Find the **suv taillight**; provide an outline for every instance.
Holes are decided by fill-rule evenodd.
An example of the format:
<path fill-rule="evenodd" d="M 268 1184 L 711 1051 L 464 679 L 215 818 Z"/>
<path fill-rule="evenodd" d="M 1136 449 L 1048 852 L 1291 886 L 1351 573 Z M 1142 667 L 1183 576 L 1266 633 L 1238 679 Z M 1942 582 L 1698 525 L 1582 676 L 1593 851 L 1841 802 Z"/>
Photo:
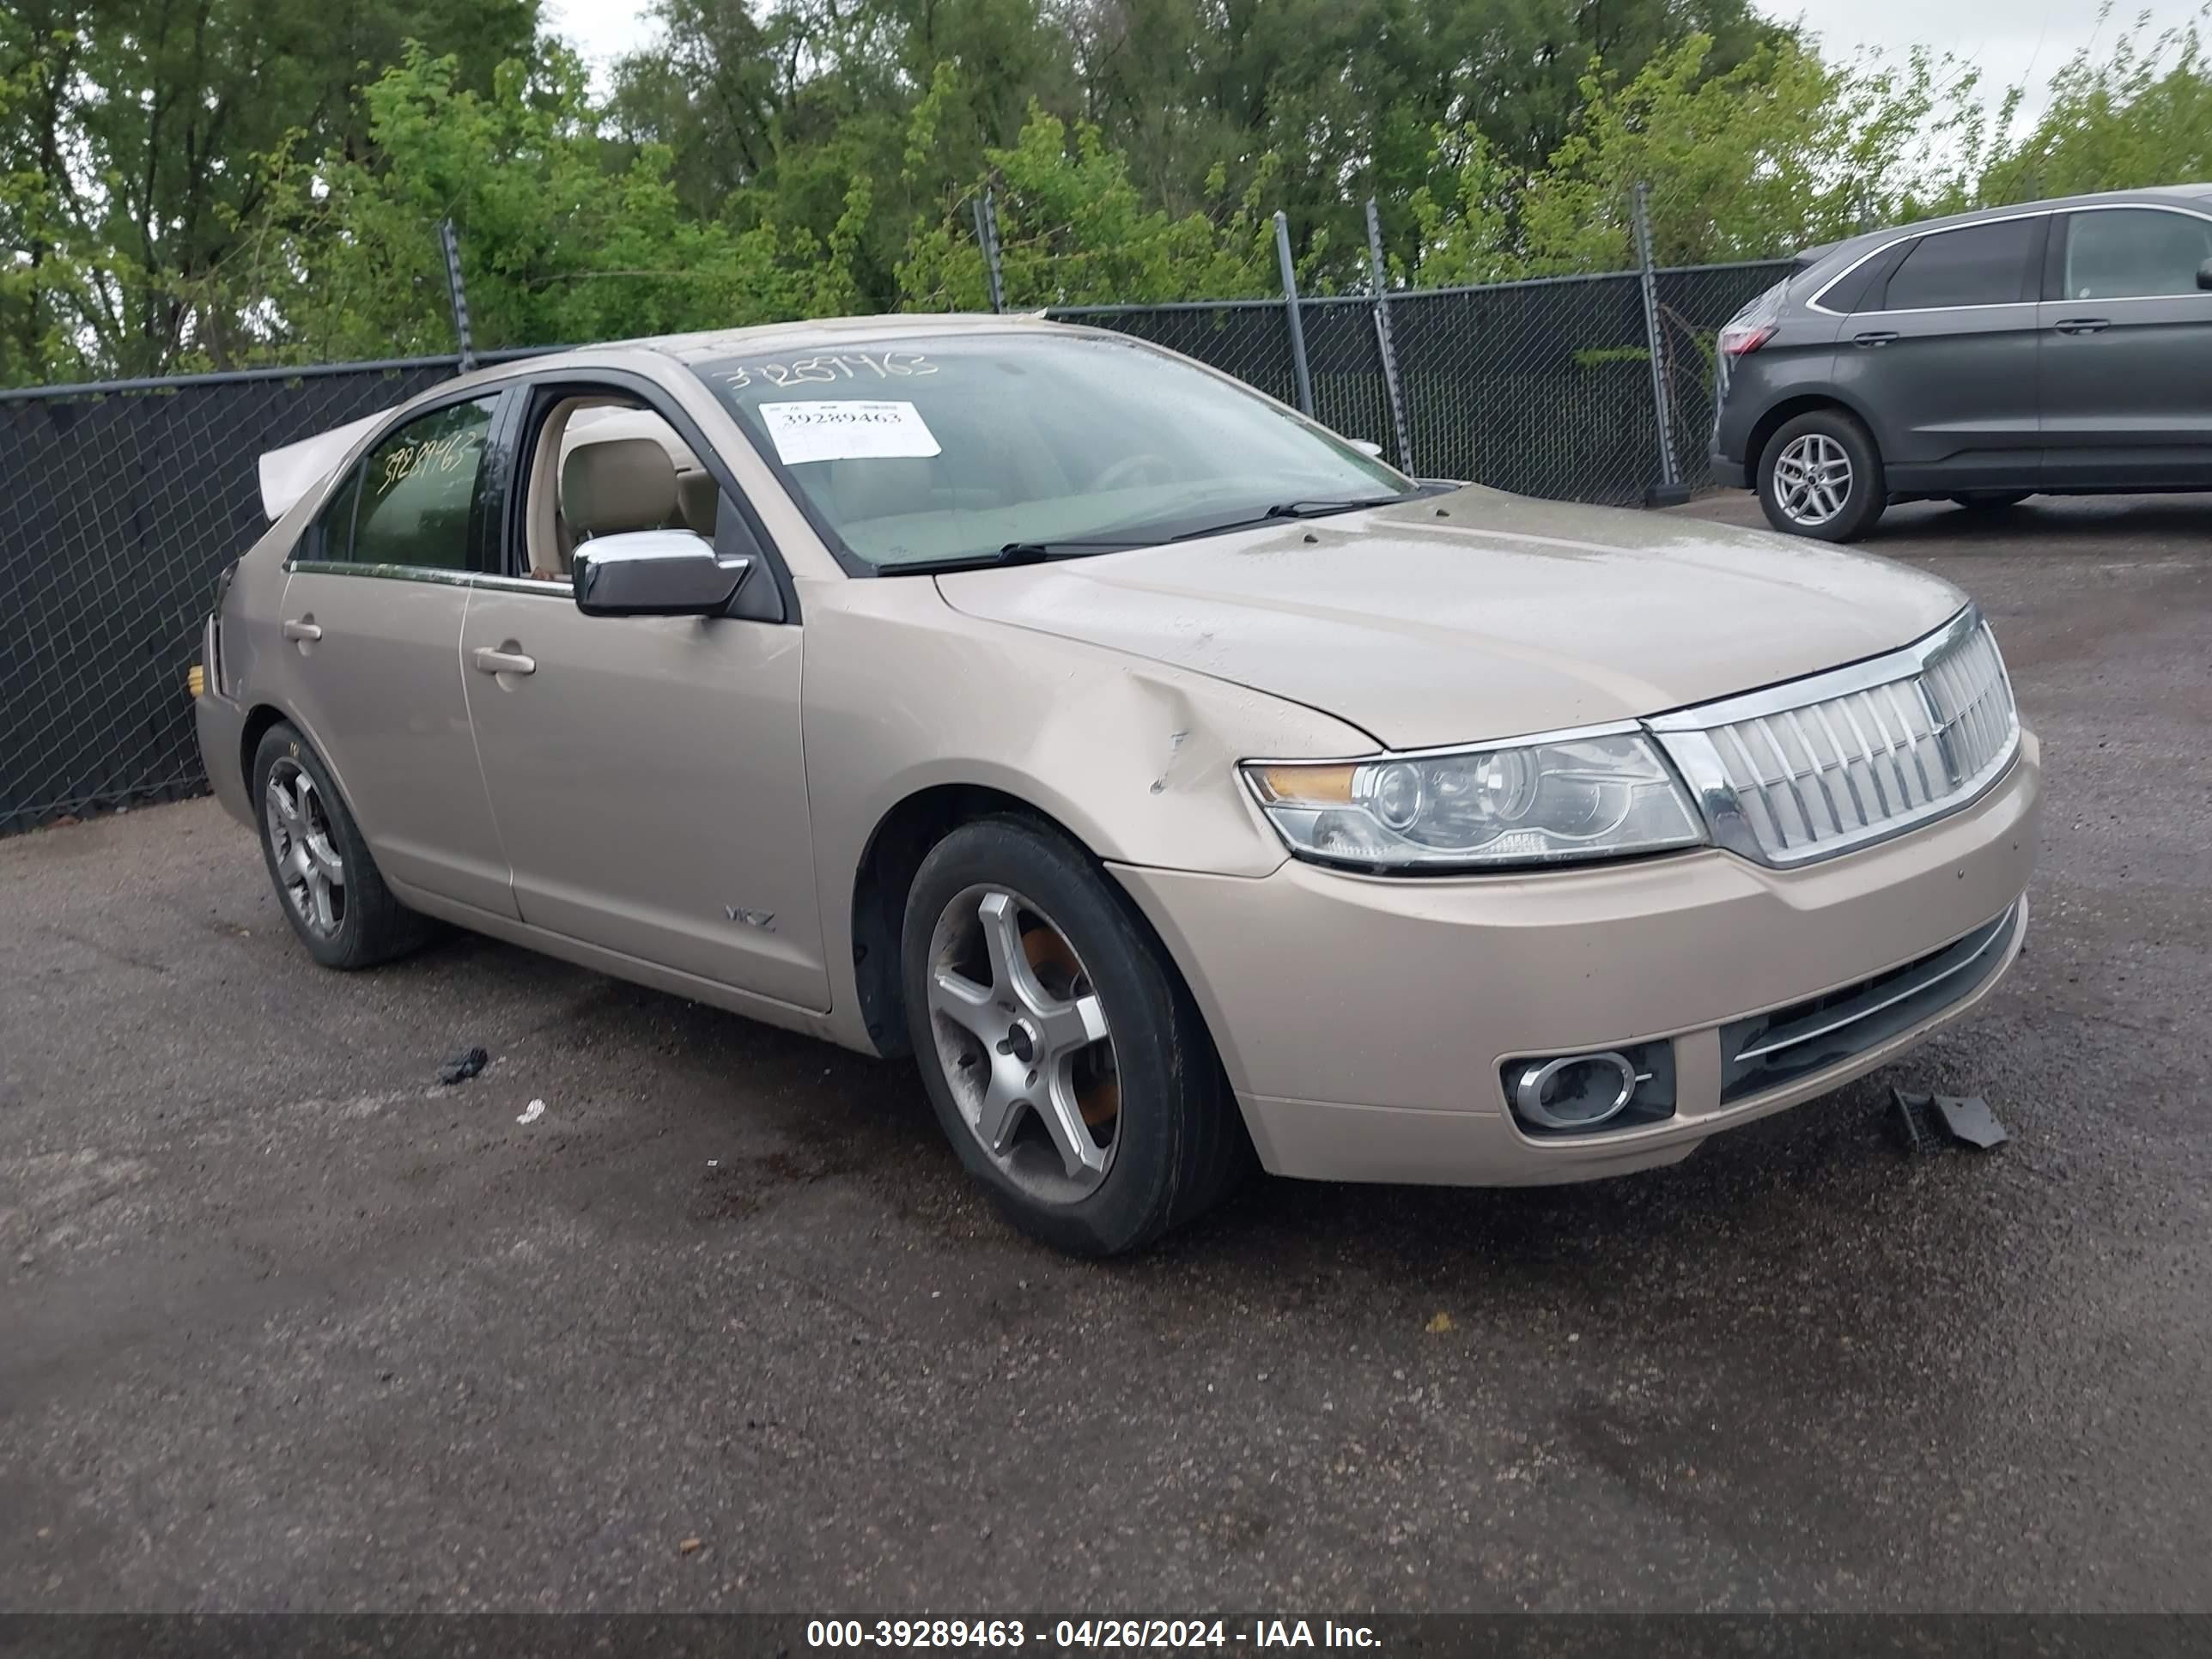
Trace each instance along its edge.
<path fill-rule="evenodd" d="M 1733 322 L 1722 330 L 1718 337 L 1718 348 L 1723 355 L 1739 357 L 1758 349 L 1776 333 L 1776 325 L 1770 321 Z"/>
<path fill-rule="evenodd" d="M 1734 314 L 1718 333 L 1717 348 L 1723 358 L 1741 357 L 1759 349 L 1776 335 L 1781 319 L 1789 286 L 1787 279 L 1763 291 Z"/>

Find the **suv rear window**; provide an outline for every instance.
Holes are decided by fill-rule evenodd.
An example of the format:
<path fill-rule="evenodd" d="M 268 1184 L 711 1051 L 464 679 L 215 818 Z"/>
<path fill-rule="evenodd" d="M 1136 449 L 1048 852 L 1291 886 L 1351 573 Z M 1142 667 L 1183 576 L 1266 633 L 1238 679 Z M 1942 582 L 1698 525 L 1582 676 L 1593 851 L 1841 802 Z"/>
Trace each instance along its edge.
<path fill-rule="evenodd" d="M 1892 311 L 2016 302 L 2023 299 L 2031 253 L 2044 222 L 2024 217 L 1924 234 L 1911 248 L 1890 277 L 1882 306 Z"/>

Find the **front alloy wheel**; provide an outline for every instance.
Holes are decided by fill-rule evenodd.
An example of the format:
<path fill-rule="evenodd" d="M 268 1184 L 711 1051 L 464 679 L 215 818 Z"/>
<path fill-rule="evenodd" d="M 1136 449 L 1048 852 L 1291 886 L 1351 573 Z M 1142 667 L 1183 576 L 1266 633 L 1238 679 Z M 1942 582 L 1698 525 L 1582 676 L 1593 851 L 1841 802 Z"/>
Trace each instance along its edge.
<path fill-rule="evenodd" d="M 1065 935 L 1036 904 L 1009 889 L 986 884 L 966 887 L 944 908 L 933 932 L 928 999 L 937 1057 L 959 1115 L 986 1155 L 1014 1186 L 1048 1203 L 1065 1203 L 1090 1194 L 1105 1180 L 1115 1156 L 1120 1117 L 1119 1078 L 1109 1024 L 1091 976 Z"/>
<path fill-rule="evenodd" d="M 1135 907 L 1090 854 L 1052 826 L 1002 813 L 955 827 L 922 859 L 905 896 L 899 969 L 908 1035 L 933 1109 L 963 1165 L 1020 1229 L 1066 1251 L 1100 1257 L 1139 1249 L 1208 1207 L 1249 1167 L 1253 1154 L 1209 1032 L 1172 959 Z"/>

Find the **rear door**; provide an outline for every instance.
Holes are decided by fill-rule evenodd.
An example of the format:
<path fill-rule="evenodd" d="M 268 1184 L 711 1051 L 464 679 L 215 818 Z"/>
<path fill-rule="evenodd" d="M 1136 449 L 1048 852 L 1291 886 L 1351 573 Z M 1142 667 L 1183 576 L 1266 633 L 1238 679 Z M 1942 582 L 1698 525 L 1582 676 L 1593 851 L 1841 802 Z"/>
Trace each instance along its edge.
<path fill-rule="evenodd" d="M 2039 479 L 2041 441 L 2037 403 L 2039 331 L 2036 301 L 2048 215 L 2027 215 L 1925 233 L 1888 258 L 1893 262 L 1886 280 L 1869 284 L 1839 331 L 1833 369 L 1837 384 L 1871 415 L 1890 489 L 1905 494 L 1993 487 L 2033 488 Z"/>
<path fill-rule="evenodd" d="M 283 603 L 283 648 L 288 653 L 286 702 L 334 774 L 382 873 L 392 880 L 512 917 L 508 870 L 475 756 L 462 680 L 459 644 L 472 577 L 489 555 L 478 494 L 483 459 L 501 394 L 463 397 L 416 415 L 374 443 L 322 510 L 293 559 Z"/>
<path fill-rule="evenodd" d="M 2197 287 L 2198 273 L 2212 258 L 2212 218 L 2179 209 L 2130 205 L 2075 210 L 2059 217 L 2039 315 L 2045 330 L 2040 370 L 2048 483 L 2056 488 L 2184 487 L 2212 483 L 2212 293 Z"/>

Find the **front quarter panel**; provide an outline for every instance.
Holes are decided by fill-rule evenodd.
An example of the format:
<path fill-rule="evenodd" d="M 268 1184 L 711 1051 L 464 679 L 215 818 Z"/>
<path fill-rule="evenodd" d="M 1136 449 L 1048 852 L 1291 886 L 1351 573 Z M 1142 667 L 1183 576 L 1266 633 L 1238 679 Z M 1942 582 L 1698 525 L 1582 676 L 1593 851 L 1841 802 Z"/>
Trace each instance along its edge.
<path fill-rule="evenodd" d="M 1372 753 L 1377 745 L 1356 727 L 1293 702 L 1119 653 L 965 616 L 945 604 L 930 577 L 898 577 L 801 584 L 809 626 L 802 715 L 825 939 L 851 938 L 854 879 L 876 829 L 899 803 L 929 787 L 962 784 L 1000 790 L 1053 818 L 1103 860 L 1256 878 L 1280 867 L 1288 855 L 1235 772 L 1237 761 L 1252 757 L 1321 757 Z M 866 1048 L 850 954 L 830 951 L 841 1038 Z"/>

